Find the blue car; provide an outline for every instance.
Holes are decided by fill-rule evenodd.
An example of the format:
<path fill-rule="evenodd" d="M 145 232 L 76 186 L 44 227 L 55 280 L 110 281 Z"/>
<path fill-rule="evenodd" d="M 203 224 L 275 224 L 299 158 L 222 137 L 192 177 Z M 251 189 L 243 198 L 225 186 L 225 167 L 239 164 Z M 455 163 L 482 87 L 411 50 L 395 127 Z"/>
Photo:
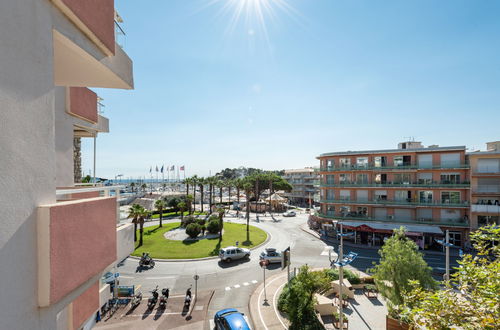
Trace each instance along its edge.
<path fill-rule="evenodd" d="M 249 330 L 251 329 L 247 322 L 246 318 L 245 318 L 243 313 L 238 312 L 237 310 L 232 308 L 227 308 L 229 309 L 224 309 L 217 312 L 214 317 L 215 329 L 220 330 Z"/>

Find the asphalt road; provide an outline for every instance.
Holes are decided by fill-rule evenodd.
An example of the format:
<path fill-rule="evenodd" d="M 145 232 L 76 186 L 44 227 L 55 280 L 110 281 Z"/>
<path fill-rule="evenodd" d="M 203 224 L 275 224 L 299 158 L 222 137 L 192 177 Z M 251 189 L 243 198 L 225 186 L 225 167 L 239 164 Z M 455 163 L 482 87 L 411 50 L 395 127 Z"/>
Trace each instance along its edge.
<path fill-rule="evenodd" d="M 251 218 L 251 224 L 267 231 L 270 235 L 270 240 L 264 245 L 252 251 L 250 259 L 242 261 L 234 261 L 230 264 L 222 263 L 217 259 L 197 261 L 171 262 L 156 262 L 155 268 L 141 271 L 138 268 L 138 259 L 127 258 L 117 270 L 120 274 L 120 285 L 137 285 L 146 297 L 150 295 L 149 291 L 153 289 L 158 285 L 160 289 L 164 287 L 170 288 L 172 294 L 184 294 L 187 288 L 192 285 L 194 290 L 194 274 L 199 275 L 198 290 L 214 289 L 215 293 L 209 307 L 209 315 L 213 315 L 218 310 L 229 307 L 236 308 L 247 315 L 249 299 L 257 284 L 263 281 L 263 272 L 258 263 L 260 253 L 267 247 L 273 247 L 282 250 L 291 246 L 291 269 L 307 264 L 312 267 L 328 267 L 330 263 L 328 253 L 329 246 L 325 243 L 300 229 L 300 225 L 306 223 L 308 215 L 303 213 L 291 218 L 285 218 L 276 215 L 277 223 L 269 217 L 258 216 L 261 220 L 257 223 L 254 214 Z M 372 267 L 372 263 L 378 261 L 379 257 L 376 250 L 356 247 L 346 247 L 344 253 L 351 251 L 357 252 L 360 256 L 353 262 L 352 267 L 364 271 L 368 268 Z M 438 255 L 425 255 L 426 261 L 439 272 L 444 272 L 444 256 Z M 280 270 L 280 264 L 274 264 L 266 270 L 267 277 L 276 273 Z M 229 215 L 224 221 L 239 222 L 245 221 Z M 338 253 L 338 247 L 335 243 L 334 251 Z M 457 265 L 453 261 L 452 266 Z"/>

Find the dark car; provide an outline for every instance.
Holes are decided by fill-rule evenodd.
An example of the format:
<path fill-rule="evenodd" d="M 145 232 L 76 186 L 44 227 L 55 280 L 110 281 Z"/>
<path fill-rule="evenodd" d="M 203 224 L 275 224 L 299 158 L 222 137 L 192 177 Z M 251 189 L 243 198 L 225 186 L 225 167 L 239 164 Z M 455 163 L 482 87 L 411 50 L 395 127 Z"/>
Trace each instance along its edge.
<path fill-rule="evenodd" d="M 220 330 L 249 330 L 251 329 L 244 314 L 239 312 L 233 308 L 227 308 L 229 309 L 224 309 L 217 312 L 214 317 L 215 329 Z"/>

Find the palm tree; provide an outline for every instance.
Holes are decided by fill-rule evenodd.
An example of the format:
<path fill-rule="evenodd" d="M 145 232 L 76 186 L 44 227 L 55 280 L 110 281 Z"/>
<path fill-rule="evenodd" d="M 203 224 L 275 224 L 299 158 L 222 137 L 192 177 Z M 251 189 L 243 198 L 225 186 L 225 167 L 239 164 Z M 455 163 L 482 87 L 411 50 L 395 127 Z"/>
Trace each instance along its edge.
<path fill-rule="evenodd" d="M 189 193 L 189 186 L 191 182 L 191 179 L 189 178 L 185 178 L 183 181 L 184 184 L 186 184 L 186 197 Z"/>
<path fill-rule="evenodd" d="M 142 191 L 145 192 L 147 188 L 147 186 L 144 182 L 141 186 Z"/>
<path fill-rule="evenodd" d="M 148 217 L 149 213 L 150 212 L 141 206 L 141 208 L 139 214 L 138 223 L 139 221 L 140 229 L 139 228 L 140 235 L 139 246 L 142 246 L 143 244 L 143 227 L 145 220 L 146 217 Z"/>
<path fill-rule="evenodd" d="M 220 207 L 215 211 L 218 213 L 219 221 L 219 243 L 220 243 L 222 239 L 223 223 L 223 218 L 225 214 L 225 212 L 224 208 Z"/>
<path fill-rule="evenodd" d="M 228 207 L 228 212 L 231 208 L 231 190 L 234 185 L 234 180 L 230 179 L 229 179 L 227 180 L 226 181 L 226 186 L 228 189 L 228 202 L 229 200 Z"/>
<path fill-rule="evenodd" d="M 200 198 L 201 208 L 201 212 L 203 212 L 204 204 L 203 206 L 204 200 L 204 186 L 206 182 L 206 179 L 202 177 L 201 177 L 197 179 L 198 184 L 200 188 L 201 200 Z"/>
<path fill-rule="evenodd" d="M 240 189 L 244 188 L 243 187 L 243 180 L 239 178 L 238 178 L 234 180 L 234 186 L 236 187 L 237 191 L 237 201 L 238 205 L 237 212 L 237 217 L 239 217 L 240 201 Z"/>
<path fill-rule="evenodd" d="M 243 187 L 242 187 L 245 193 L 246 199 L 246 211 L 247 229 L 247 233 L 249 233 L 249 229 L 250 211 L 250 197 L 254 188 L 252 183 L 248 181 L 243 183 Z"/>
<path fill-rule="evenodd" d="M 214 185 L 216 182 L 216 178 L 212 176 L 213 177 L 208 177 L 206 178 L 206 182 L 209 186 L 209 205 L 210 211 L 211 213 L 213 202 L 213 193 Z"/>
<path fill-rule="evenodd" d="M 196 204 L 196 191 L 198 184 L 198 179 L 197 175 L 193 175 L 195 176 L 191 177 L 191 182 L 193 189 L 193 212 L 195 212 Z"/>
<path fill-rule="evenodd" d="M 186 200 L 187 210 L 189 211 L 189 215 L 193 214 L 192 213 L 193 196 L 189 194 L 189 195 L 186 196 Z"/>
<path fill-rule="evenodd" d="M 184 213 L 186 211 L 187 207 L 186 203 L 183 201 L 182 201 L 177 204 L 177 207 L 181 213 L 181 224 L 183 219 Z"/>
<path fill-rule="evenodd" d="M 220 180 L 217 180 L 216 185 L 219 189 L 219 202 L 222 207 L 223 188 L 225 186 L 225 182 L 222 179 L 218 179 Z"/>
<path fill-rule="evenodd" d="M 131 182 L 130 185 L 132 192 L 134 192 L 135 184 L 134 182 Z"/>
<path fill-rule="evenodd" d="M 162 222 L 163 210 L 166 206 L 165 200 L 159 199 L 155 201 L 155 207 L 159 212 L 160 215 L 159 216 L 160 218 L 159 227 L 162 227 Z"/>
<path fill-rule="evenodd" d="M 138 220 L 141 210 L 142 206 L 138 204 L 133 204 L 129 209 L 128 219 L 129 218 L 131 218 L 134 225 L 134 242 L 138 241 L 137 240 L 137 228 Z"/>

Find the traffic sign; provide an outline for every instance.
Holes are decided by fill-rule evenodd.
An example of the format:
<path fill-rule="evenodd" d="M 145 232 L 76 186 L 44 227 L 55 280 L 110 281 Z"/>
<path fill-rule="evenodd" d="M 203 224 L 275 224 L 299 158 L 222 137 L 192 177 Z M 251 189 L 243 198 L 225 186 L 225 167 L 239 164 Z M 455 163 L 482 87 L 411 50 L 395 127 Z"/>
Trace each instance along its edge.
<path fill-rule="evenodd" d="M 197 274 L 193 276 L 193 278 L 196 282 L 199 278 L 199 274 L 198 276 Z"/>
<path fill-rule="evenodd" d="M 118 278 L 120 274 L 119 273 L 115 273 L 114 276 L 116 278 Z"/>

